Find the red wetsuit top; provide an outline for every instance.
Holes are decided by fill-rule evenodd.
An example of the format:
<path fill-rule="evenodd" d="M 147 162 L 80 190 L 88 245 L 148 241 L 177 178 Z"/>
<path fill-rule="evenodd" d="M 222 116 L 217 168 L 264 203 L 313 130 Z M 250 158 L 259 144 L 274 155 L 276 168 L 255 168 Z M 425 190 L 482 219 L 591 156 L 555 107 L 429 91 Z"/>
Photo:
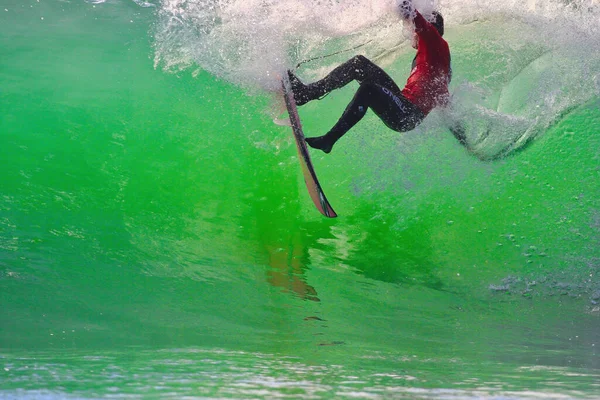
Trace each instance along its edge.
<path fill-rule="evenodd" d="M 436 28 L 423 17 L 419 12 L 415 10 L 416 15 L 414 19 L 415 29 L 418 40 L 417 52 L 411 73 L 402 92 L 405 97 L 414 104 L 426 115 L 437 106 L 447 105 L 449 97 L 448 86 L 451 74 L 449 46 L 445 40 L 441 37 Z"/>

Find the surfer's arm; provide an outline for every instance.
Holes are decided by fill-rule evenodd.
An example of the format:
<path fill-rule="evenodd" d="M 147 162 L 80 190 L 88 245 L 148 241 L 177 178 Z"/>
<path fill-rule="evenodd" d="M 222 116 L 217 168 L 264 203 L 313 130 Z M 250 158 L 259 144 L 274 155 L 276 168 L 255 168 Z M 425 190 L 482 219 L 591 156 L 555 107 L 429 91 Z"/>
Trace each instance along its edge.
<path fill-rule="evenodd" d="M 398 5 L 400 14 L 403 19 L 410 22 L 414 24 L 415 29 L 415 33 L 420 36 L 428 37 L 430 32 L 436 29 L 415 9 L 415 8 L 411 0 L 399 0 Z"/>
<path fill-rule="evenodd" d="M 449 129 L 453 135 L 466 150 L 472 155 L 480 160 L 485 162 L 494 160 L 496 157 L 487 156 L 483 153 L 479 152 L 468 142 L 464 126 L 459 122 L 453 122 L 449 127 Z"/>
<path fill-rule="evenodd" d="M 468 148 L 469 148 L 468 142 L 467 141 L 464 127 L 459 123 L 455 123 L 450 126 L 449 125 L 449 129 L 456 139 L 464 146 Z"/>

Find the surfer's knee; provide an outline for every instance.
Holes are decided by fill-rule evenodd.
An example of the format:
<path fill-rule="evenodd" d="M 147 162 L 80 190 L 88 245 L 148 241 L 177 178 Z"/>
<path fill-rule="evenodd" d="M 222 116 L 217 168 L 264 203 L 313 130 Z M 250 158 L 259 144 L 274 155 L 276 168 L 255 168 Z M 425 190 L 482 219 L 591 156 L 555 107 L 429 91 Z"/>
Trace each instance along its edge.
<path fill-rule="evenodd" d="M 367 81 L 379 81 L 383 71 L 374 63 L 366 57 L 362 55 L 357 55 L 352 58 L 352 73 L 357 81 L 363 83 Z"/>
<path fill-rule="evenodd" d="M 363 69 L 373 64 L 368 58 L 363 55 L 357 55 L 352 58 L 352 63 L 358 68 Z"/>

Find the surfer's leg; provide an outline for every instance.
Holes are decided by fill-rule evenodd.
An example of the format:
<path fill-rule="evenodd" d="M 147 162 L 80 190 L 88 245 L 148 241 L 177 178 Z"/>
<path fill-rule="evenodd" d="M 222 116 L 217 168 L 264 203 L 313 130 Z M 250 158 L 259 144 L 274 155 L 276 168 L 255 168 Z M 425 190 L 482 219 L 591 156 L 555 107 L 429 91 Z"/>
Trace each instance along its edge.
<path fill-rule="evenodd" d="M 396 95 L 390 90 L 381 86 L 367 82 L 362 84 L 351 102 L 345 110 L 342 116 L 334 126 L 326 135 L 312 138 L 307 138 L 306 141 L 311 147 L 319 149 L 326 153 L 330 152 L 334 144 L 357 123 L 364 117 L 368 108 L 371 108 L 386 125 L 391 129 L 401 132 L 412 130 L 422 121 L 425 116 L 419 109 L 400 94 Z"/>
<path fill-rule="evenodd" d="M 393 90 L 399 92 L 400 90 L 390 76 L 382 69 L 362 55 L 358 55 L 337 67 L 324 78 L 308 85 L 303 84 L 293 73 L 289 72 L 291 82 L 297 105 L 302 105 L 308 102 L 322 97 L 334 90 L 342 87 L 355 80 L 361 83 L 370 82 Z"/>
<path fill-rule="evenodd" d="M 338 121 L 326 135 L 318 137 L 306 138 L 306 142 L 312 147 L 321 150 L 326 153 L 330 152 L 333 146 L 338 140 L 364 117 L 369 105 L 369 97 L 371 93 L 371 84 L 362 84 Z"/>

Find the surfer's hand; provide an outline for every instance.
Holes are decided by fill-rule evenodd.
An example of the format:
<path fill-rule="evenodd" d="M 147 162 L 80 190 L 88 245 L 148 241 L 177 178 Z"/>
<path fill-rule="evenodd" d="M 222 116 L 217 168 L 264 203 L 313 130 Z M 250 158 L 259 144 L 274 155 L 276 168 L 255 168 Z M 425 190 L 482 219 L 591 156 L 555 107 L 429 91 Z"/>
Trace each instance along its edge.
<path fill-rule="evenodd" d="M 413 5 L 411 0 L 398 0 L 398 3 L 399 11 L 402 17 L 407 20 L 411 20 L 414 19 L 415 15 L 415 9 Z"/>

